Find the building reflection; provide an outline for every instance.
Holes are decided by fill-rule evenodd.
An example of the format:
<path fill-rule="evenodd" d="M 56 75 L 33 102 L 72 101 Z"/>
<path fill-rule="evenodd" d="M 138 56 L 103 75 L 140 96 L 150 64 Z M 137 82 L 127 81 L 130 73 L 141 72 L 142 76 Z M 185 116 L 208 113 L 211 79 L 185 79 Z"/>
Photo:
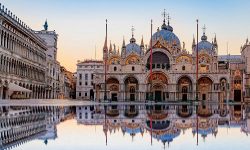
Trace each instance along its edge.
<path fill-rule="evenodd" d="M 53 106 L 39 106 L 35 107 L 27 106 L 28 107 L 22 106 L 1 106 L 0 109 L 0 149 L 11 149 L 15 147 L 19 146 L 27 142 L 35 139 L 44 141 L 45 144 L 47 144 L 48 140 L 57 138 L 57 132 L 56 125 L 62 121 L 66 117 L 68 113 L 67 108 L 63 107 Z"/>
<path fill-rule="evenodd" d="M 181 135 L 181 133 L 185 134 L 189 128 L 193 135 L 200 138 L 205 141 L 208 135 L 216 137 L 219 132 L 218 128 L 223 128 L 238 127 L 243 132 L 247 134 L 250 133 L 250 106 L 238 105 L 216 104 L 202 104 L 196 105 L 150 105 L 146 104 L 142 105 L 112 105 L 80 106 L 76 106 L 76 117 L 78 124 L 91 125 L 103 125 L 103 131 L 107 139 L 108 131 L 111 135 L 120 132 L 130 135 L 133 141 L 133 137 L 138 134 L 143 136 L 145 133 L 149 134 L 153 142 L 154 140 L 161 141 L 165 145 L 170 143 Z"/>
<path fill-rule="evenodd" d="M 161 142 L 164 147 L 171 144 L 171 142 L 177 139 L 183 134 L 190 132 L 195 137 L 204 141 L 209 137 L 216 137 L 220 132 L 219 128 L 229 128 L 233 127 L 237 128 L 243 133 L 247 135 L 250 133 L 250 106 L 246 105 L 211 104 L 205 104 L 201 103 L 198 105 L 193 104 L 179 105 L 160 105 L 148 104 L 126 105 L 111 104 L 101 105 L 79 106 L 70 107 L 54 106 L 39 106 L 35 107 L 27 106 L 0 106 L 0 149 L 10 149 L 21 145 L 32 140 L 38 140 L 47 145 L 50 140 L 54 140 L 58 138 L 57 131 L 57 125 L 62 122 L 69 119 L 75 118 L 78 125 L 93 126 L 99 125 L 103 127 L 103 133 L 106 138 L 105 140 L 107 144 L 109 137 L 116 133 L 121 133 L 124 135 L 130 135 L 132 142 L 135 136 L 141 137 L 146 135 L 150 137 L 152 142 Z"/>

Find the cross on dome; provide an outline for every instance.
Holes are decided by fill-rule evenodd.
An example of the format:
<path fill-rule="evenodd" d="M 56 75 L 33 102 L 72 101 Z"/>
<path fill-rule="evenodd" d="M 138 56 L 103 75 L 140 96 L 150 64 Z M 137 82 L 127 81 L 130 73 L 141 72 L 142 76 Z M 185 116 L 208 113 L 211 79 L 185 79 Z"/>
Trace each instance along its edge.
<path fill-rule="evenodd" d="M 205 23 L 202 29 L 203 29 L 203 33 L 205 36 L 206 28 Z"/>
<path fill-rule="evenodd" d="M 166 14 L 165 8 L 162 14 L 162 15 L 164 19 L 163 21 L 165 24 Z"/>
<path fill-rule="evenodd" d="M 134 37 L 134 33 L 135 29 L 133 25 L 131 29 L 132 33 L 132 39 Z"/>

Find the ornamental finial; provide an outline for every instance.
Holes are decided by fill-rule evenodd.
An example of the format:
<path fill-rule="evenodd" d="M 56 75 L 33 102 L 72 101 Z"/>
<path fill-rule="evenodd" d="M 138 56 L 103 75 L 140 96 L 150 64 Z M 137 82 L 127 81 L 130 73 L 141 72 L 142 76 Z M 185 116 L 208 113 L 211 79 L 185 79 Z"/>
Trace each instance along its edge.
<path fill-rule="evenodd" d="M 44 30 L 48 31 L 46 30 L 48 30 L 48 25 L 47 20 L 46 18 L 45 24 L 42 26 L 44 26 Z"/>

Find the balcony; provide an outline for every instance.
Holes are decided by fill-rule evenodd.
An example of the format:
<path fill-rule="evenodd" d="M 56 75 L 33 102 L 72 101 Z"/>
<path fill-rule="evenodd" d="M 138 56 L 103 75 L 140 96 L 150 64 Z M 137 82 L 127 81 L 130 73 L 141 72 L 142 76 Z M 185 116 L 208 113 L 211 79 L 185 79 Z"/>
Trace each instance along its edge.
<path fill-rule="evenodd" d="M 165 64 L 152 64 L 152 69 L 160 69 L 169 70 L 170 68 L 170 64 L 169 64 L 163 63 Z M 150 64 L 148 64 L 150 63 L 146 64 L 146 70 L 150 70 Z"/>

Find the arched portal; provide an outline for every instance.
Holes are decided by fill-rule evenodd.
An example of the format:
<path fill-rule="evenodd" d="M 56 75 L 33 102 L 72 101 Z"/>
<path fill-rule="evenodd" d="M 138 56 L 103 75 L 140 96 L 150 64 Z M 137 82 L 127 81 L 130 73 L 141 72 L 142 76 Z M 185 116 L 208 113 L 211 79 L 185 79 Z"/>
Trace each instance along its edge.
<path fill-rule="evenodd" d="M 207 100 L 211 99 L 212 89 L 212 85 L 213 83 L 211 79 L 207 77 L 201 77 L 198 81 L 198 85 L 199 99 L 203 100 Z"/>
<path fill-rule="evenodd" d="M 178 99 L 182 101 L 187 101 L 187 100 L 192 98 L 192 82 L 190 78 L 186 76 L 181 77 L 178 81 L 177 92 L 178 90 Z"/>
<path fill-rule="evenodd" d="M 150 94 L 148 94 L 147 99 L 150 100 L 156 100 L 154 101 L 158 102 L 162 101 L 166 99 L 168 93 L 167 92 L 167 87 L 168 81 L 167 77 L 164 73 L 160 72 L 156 72 L 152 73 L 152 76 L 149 75 L 147 81 L 148 79 L 148 91 L 153 92 Z"/>
<path fill-rule="evenodd" d="M 109 78 L 107 81 L 107 85 L 109 93 L 109 98 L 110 96 L 111 101 L 118 101 L 119 87 L 119 83 L 118 79 L 111 77 L 113 78 Z"/>
<path fill-rule="evenodd" d="M 126 78 L 124 83 L 125 85 L 125 99 L 131 101 L 136 101 L 138 99 L 138 95 L 137 92 L 139 88 L 138 80 L 135 77 L 131 76 Z"/>
<path fill-rule="evenodd" d="M 236 75 L 234 78 L 234 87 L 233 85 L 234 91 L 233 90 L 234 94 L 234 101 L 239 102 L 241 102 L 242 92 L 241 93 L 242 85 L 242 80 L 240 75 Z"/>
<path fill-rule="evenodd" d="M 169 58 L 165 53 L 157 51 L 158 52 L 154 52 L 152 55 L 152 68 L 164 69 L 168 70 L 170 67 L 170 62 Z M 150 67 L 150 56 L 147 60 L 147 68 L 149 71 Z"/>

